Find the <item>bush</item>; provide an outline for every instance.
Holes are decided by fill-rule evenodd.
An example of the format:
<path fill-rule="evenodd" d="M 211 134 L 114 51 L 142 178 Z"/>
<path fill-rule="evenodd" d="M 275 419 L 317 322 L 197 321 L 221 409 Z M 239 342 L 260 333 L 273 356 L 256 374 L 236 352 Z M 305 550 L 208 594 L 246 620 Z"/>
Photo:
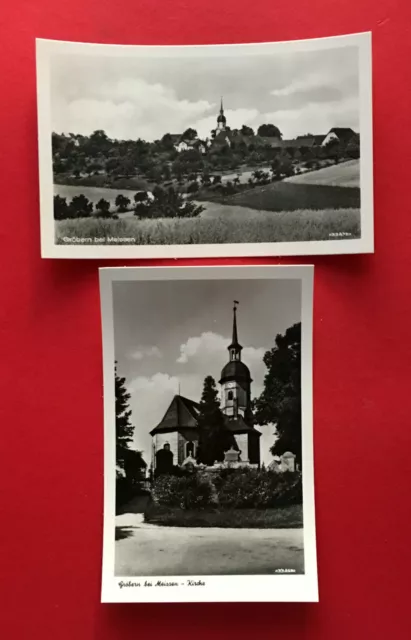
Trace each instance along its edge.
<path fill-rule="evenodd" d="M 195 473 L 184 476 L 164 475 L 155 480 L 152 490 L 152 497 L 154 502 L 161 505 L 174 507 L 178 507 L 182 509 L 201 509 L 209 506 L 215 503 L 215 489 L 209 478 L 202 474 Z"/>
<path fill-rule="evenodd" d="M 111 217 L 110 212 L 110 204 L 106 199 L 102 198 L 97 202 L 96 207 L 96 213 L 97 217 L 107 218 Z"/>
<path fill-rule="evenodd" d="M 76 218 L 79 217 L 89 217 L 93 210 L 93 204 L 83 193 L 78 195 L 74 196 L 70 203 L 69 207 L 70 213 L 70 217 Z"/>
<path fill-rule="evenodd" d="M 219 505 L 229 508 L 269 508 L 302 503 L 302 485 L 301 474 L 288 472 L 280 473 L 268 470 L 243 469 L 228 476 L 222 484 L 218 494 Z"/>
<path fill-rule="evenodd" d="M 62 197 L 58 195 L 54 195 L 54 219 L 58 220 L 62 220 L 70 217 L 70 212 L 69 207 L 67 203 L 67 199 Z"/>
<path fill-rule="evenodd" d="M 226 469 L 208 474 L 201 472 L 196 472 L 178 477 L 174 475 L 162 475 L 154 483 L 152 493 L 153 501 L 157 504 L 169 507 L 178 507 L 182 509 L 201 509 L 212 506 L 218 506 L 224 509 L 243 509 L 252 508 L 263 509 L 294 505 L 302 503 L 302 479 L 300 473 L 277 473 L 272 470 L 244 469 Z"/>
<path fill-rule="evenodd" d="M 130 501 L 134 495 L 132 486 L 130 482 L 124 477 L 116 477 L 116 491 L 115 495 L 116 499 L 116 512 L 123 505 Z"/>
<path fill-rule="evenodd" d="M 187 188 L 187 193 L 195 193 L 199 190 L 199 186 L 197 182 L 198 181 L 194 181 L 190 183 Z"/>

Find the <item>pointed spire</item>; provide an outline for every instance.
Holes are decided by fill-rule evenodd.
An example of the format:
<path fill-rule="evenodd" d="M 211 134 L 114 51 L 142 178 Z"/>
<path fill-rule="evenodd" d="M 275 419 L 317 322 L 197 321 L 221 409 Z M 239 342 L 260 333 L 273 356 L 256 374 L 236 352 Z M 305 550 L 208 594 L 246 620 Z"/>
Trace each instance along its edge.
<path fill-rule="evenodd" d="M 220 110 L 220 114 L 222 115 L 224 114 L 223 101 L 223 97 L 221 96 Z"/>
<path fill-rule="evenodd" d="M 232 345 L 237 345 L 238 343 L 237 322 L 236 313 L 238 301 L 234 301 L 233 312 L 233 324 L 232 341 Z"/>
<path fill-rule="evenodd" d="M 237 310 L 237 305 L 240 303 L 236 300 L 234 300 L 233 313 L 233 322 L 232 337 L 232 341 L 228 348 L 230 352 L 230 360 L 238 359 L 239 361 L 242 348 L 238 341 L 237 320 L 237 316 L 236 314 Z"/>

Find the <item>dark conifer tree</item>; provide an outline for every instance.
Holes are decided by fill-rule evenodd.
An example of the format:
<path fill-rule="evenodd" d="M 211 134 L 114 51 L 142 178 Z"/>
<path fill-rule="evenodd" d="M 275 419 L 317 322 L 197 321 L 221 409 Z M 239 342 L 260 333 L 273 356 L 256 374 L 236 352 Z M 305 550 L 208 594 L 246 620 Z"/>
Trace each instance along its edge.
<path fill-rule="evenodd" d="M 120 377 L 117 372 L 117 367 L 115 367 L 115 386 L 116 426 L 116 462 L 120 467 L 124 467 L 124 461 L 129 449 L 129 445 L 132 441 L 134 431 L 134 427 L 131 423 L 130 418 L 132 413 L 129 407 L 130 394 L 127 392 L 125 384 L 126 381 L 124 377 Z"/>
<path fill-rule="evenodd" d="M 223 461 L 225 452 L 232 446 L 236 445 L 234 437 L 226 428 L 224 422 L 224 417 L 221 411 L 215 381 L 211 376 L 207 376 L 204 381 L 203 391 L 200 403 L 200 409 L 198 421 L 199 433 L 198 462 L 211 465 L 216 461 Z"/>

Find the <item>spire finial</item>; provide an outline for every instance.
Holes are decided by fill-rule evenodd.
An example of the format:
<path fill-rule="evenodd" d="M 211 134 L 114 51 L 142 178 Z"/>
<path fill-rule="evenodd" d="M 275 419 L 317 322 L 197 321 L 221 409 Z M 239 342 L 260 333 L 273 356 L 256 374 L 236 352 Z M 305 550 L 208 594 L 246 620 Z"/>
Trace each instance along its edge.
<path fill-rule="evenodd" d="M 237 307 L 239 304 L 239 300 L 233 300 L 233 322 L 232 335 L 232 339 L 231 343 L 228 348 L 230 352 L 230 359 L 234 359 L 238 360 L 242 358 L 240 358 L 240 353 L 242 348 L 238 341 L 237 323 L 237 319 L 236 315 Z"/>
<path fill-rule="evenodd" d="M 224 113 L 223 104 L 223 98 L 221 95 L 220 111 L 221 115 L 222 114 Z"/>

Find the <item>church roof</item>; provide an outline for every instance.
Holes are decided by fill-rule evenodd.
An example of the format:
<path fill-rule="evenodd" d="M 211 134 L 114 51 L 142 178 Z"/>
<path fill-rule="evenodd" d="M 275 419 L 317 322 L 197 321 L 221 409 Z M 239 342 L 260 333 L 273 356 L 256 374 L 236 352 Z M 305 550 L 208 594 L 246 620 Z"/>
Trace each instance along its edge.
<path fill-rule="evenodd" d="M 251 375 L 249 370 L 247 366 L 240 360 L 234 360 L 227 363 L 222 370 L 221 375 L 220 383 L 233 379 L 238 381 L 243 380 L 247 382 L 251 382 Z"/>
<path fill-rule="evenodd" d="M 225 416 L 224 421 L 226 429 L 235 434 L 252 432 L 260 437 L 262 434 L 252 426 L 252 425 L 245 421 L 242 415 L 238 415 L 236 418 L 229 416 Z"/>
<path fill-rule="evenodd" d="M 197 423 L 199 408 L 199 404 L 191 400 L 180 395 L 175 395 L 172 401 L 159 424 L 149 433 L 154 436 L 157 433 L 174 431 L 175 430 L 190 428 L 197 428 Z"/>

